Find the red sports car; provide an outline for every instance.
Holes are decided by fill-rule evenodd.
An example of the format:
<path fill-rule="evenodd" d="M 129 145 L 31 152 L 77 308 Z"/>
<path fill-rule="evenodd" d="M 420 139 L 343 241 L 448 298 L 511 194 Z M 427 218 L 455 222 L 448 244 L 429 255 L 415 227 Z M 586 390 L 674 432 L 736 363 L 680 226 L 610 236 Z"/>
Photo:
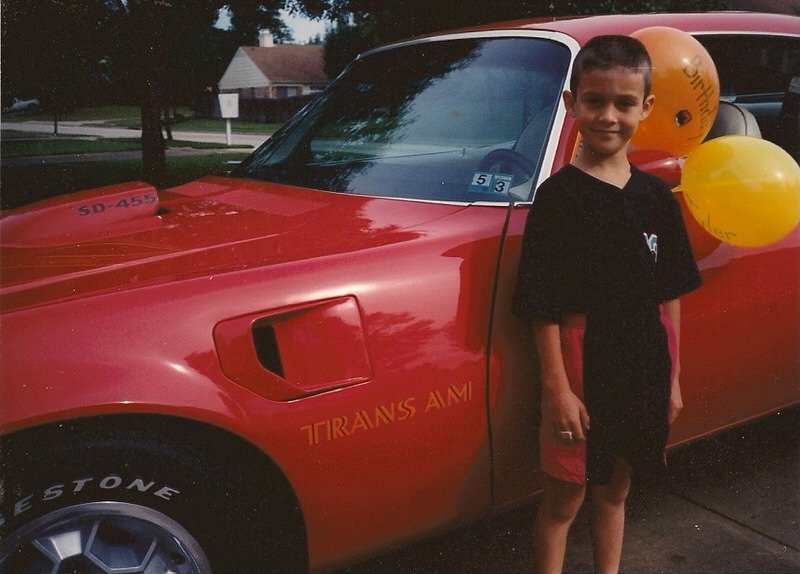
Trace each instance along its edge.
<path fill-rule="evenodd" d="M 537 185 L 572 157 L 578 135 L 560 100 L 572 61 L 581 44 L 599 33 L 631 33 L 648 26 L 673 26 L 693 34 L 710 52 L 719 72 L 722 98 L 743 120 L 720 129 L 769 139 L 797 154 L 797 94 L 789 87 L 800 66 L 800 17 L 736 13 L 636 15 L 506 23 L 420 38 L 371 51 L 360 57 L 324 92 L 227 177 L 210 177 L 162 191 L 140 182 L 96 189 L 5 212 L 2 218 L 2 339 L 0 572 L 79 571 L 167 572 L 329 570 L 398 544 L 527 500 L 539 491 L 536 364 L 528 328 L 509 312 L 523 229 Z M 684 442 L 799 402 L 800 373 L 799 231 L 763 248 L 734 247 L 715 238 L 686 216 L 705 286 L 683 299 L 683 391 L 686 408 L 672 431 L 671 444 Z M 681 163 L 662 154 L 639 152 L 635 161 L 676 185 Z"/>

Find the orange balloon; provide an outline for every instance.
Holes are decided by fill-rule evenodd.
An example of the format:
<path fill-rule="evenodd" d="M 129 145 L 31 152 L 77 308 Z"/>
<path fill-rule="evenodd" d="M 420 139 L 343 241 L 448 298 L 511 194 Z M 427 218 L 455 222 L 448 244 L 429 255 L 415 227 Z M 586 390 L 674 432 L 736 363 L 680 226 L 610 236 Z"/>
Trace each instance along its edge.
<path fill-rule="evenodd" d="M 653 76 L 652 92 L 655 96 L 655 105 L 649 117 L 639 125 L 639 129 L 632 140 L 632 144 L 639 149 L 658 149 L 667 151 L 677 156 L 684 156 L 700 145 L 711 128 L 717 113 L 720 94 L 718 74 L 714 62 L 703 46 L 688 33 L 670 27 L 650 27 L 636 31 L 631 35 L 643 43 L 649 54 L 653 65 Z"/>

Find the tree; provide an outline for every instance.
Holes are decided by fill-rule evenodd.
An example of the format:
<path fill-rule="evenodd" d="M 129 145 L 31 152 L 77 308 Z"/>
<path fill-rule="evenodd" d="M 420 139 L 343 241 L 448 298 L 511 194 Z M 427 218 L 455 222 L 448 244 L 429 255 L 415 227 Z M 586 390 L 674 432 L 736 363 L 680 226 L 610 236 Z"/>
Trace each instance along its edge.
<path fill-rule="evenodd" d="M 118 92 L 136 100 L 141 109 L 142 149 L 145 179 L 157 185 L 163 182 L 165 169 L 165 147 L 161 129 L 161 112 L 167 104 L 191 98 L 193 91 L 215 84 L 238 45 L 255 43 L 258 29 L 269 28 L 279 40 L 289 38 L 290 33 L 277 14 L 284 4 L 283 0 L 39 0 L 3 0 L 2 19 L 2 94 L 37 96 L 56 114 L 77 103 L 97 102 L 97 91 L 91 88 L 110 84 L 103 81 L 110 78 Z M 213 29 L 219 10 L 227 7 L 232 13 L 233 30 L 226 33 Z"/>
<path fill-rule="evenodd" d="M 158 186 L 164 181 L 165 163 L 165 146 L 161 128 L 161 112 L 170 100 L 183 86 L 192 84 L 188 79 L 197 68 L 198 55 L 205 53 L 203 41 L 211 34 L 220 9 L 231 10 L 233 29 L 231 41 L 252 44 L 259 29 L 268 28 L 279 38 L 287 36 L 288 31 L 279 18 L 278 12 L 283 6 L 283 0 L 259 1 L 251 0 L 125 0 L 107 0 L 111 13 L 109 29 L 117 59 L 125 73 L 124 83 L 140 98 L 144 178 Z"/>
<path fill-rule="evenodd" d="M 332 78 L 360 51 L 382 43 L 446 29 L 454 29 L 504 20 L 583 14 L 678 10 L 704 10 L 726 8 L 727 0 L 497 0 L 489 5 L 482 2 L 461 3 L 456 10 L 450 4 L 423 0 L 297 0 L 301 8 L 311 17 L 323 15 L 337 24 L 326 38 L 326 72 Z"/>
<path fill-rule="evenodd" d="M 292 41 L 291 32 L 280 18 L 279 11 L 284 8 L 286 0 L 273 0 L 268 2 L 248 0 L 230 0 L 223 3 L 231 13 L 232 36 L 237 45 L 256 45 L 259 31 L 266 29 L 271 31 L 276 42 L 280 43 Z"/>
<path fill-rule="evenodd" d="M 39 96 L 55 114 L 99 94 L 113 84 L 120 93 L 135 97 L 141 108 L 143 158 L 145 178 L 156 185 L 162 183 L 165 169 L 165 147 L 161 129 L 161 112 L 167 104 L 189 100 L 194 92 L 214 85 L 238 46 L 255 44 L 259 29 L 270 29 L 278 42 L 290 40 L 292 35 L 280 19 L 279 10 L 300 11 L 313 18 L 326 18 L 336 23 L 326 38 L 326 72 L 333 78 L 356 54 L 378 44 L 438 30 L 480 24 L 495 20 L 582 13 L 680 9 L 700 10 L 727 6 L 724 0 L 497 0 L 490 5 L 472 1 L 453 9 L 452 5 L 424 0 L 3 0 L 2 19 L 2 95 Z M 220 9 L 230 10 L 232 28 L 228 33 L 213 29 Z"/>
<path fill-rule="evenodd" d="M 99 37 L 97 23 L 102 21 L 106 11 L 105 2 L 101 0 L 89 0 L 78 2 L 30 2 L 26 0 L 4 0 L 2 12 L 2 90 L 4 96 L 38 97 L 44 106 L 54 113 L 54 129 L 56 133 L 60 114 L 83 101 L 87 92 L 102 89 L 102 44 Z"/>
<path fill-rule="evenodd" d="M 157 185 L 165 180 L 165 145 L 162 133 L 161 112 L 167 102 L 167 92 L 178 69 L 192 59 L 191 54 L 203 32 L 213 27 L 219 6 L 216 0 L 108 0 L 109 13 L 105 28 L 105 36 L 113 54 L 112 58 L 119 73 L 116 80 L 137 98 L 141 113 L 143 171 L 145 179 Z"/>

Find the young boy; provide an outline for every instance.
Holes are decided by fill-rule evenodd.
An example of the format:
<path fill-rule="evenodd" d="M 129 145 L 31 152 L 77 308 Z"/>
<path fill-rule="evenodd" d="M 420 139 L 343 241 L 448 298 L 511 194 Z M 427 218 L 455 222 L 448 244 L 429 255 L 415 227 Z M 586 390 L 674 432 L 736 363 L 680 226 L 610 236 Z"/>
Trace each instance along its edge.
<path fill-rule="evenodd" d="M 583 141 L 575 159 L 542 184 L 537 192 L 524 235 L 514 312 L 532 325 L 534 341 L 540 362 L 542 413 L 540 432 L 541 463 L 548 482 L 538 511 L 534 543 L 539 573 L 562 571 L 568 531 L 584 499 L 587 483 L 591 491 L 592 538 L 596 571 L 603 573 L 619 571 L 624 525 L 624 506 L 632 475 L 657 472 L 665 467 L 664 448 L 670 424 L 682 407 L 679 380 L 678 344 L 680 325 L 679 297 L 701 285 L 677 201 L 661 181 L 628 164 L 627 147 L 640 122 L 649 115 L 656 98 L 650 94 L 650 59 L 642 43 L 628 36 L 600 36 L 589 41 L 576 57 L 569 90 L 562 94 L 568 113 L 575 118 Z"/>

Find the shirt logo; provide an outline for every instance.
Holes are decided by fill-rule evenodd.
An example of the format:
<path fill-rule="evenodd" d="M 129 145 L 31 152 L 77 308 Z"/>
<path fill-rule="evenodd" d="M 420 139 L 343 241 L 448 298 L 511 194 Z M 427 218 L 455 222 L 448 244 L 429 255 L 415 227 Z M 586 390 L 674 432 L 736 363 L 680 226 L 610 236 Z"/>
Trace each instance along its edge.
<path fill-rule="evenodd" d="M 658 236 L 655 234 L 650 234 L 644 233 L 645 240 L 650 251 L 654 258 L 654 261 L 657 261 L 658 251 Z"/>

